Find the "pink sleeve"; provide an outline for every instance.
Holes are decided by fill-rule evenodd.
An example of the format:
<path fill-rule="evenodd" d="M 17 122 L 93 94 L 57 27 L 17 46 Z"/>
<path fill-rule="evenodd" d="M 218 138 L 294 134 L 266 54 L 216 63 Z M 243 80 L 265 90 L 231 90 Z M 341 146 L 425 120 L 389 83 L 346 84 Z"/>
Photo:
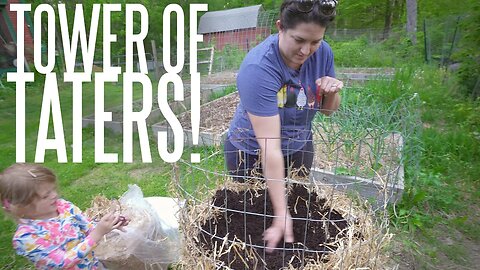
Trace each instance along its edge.
<path fill-rule="evenodd" d="M 89 236 L 88 236 L 76 246 L 70 250 L 64 251 L 54 244 L 43 238 L 38 238 L 32 233 L 28 233 L 15 237 L 13 240 L 13 245 L 18 255 L 27 257 L 31 261 L 38 267 L 40 266 L 58 268 L 68 268 L 73 266 L 84 260 L 96 244 L 94 240 Z"/>

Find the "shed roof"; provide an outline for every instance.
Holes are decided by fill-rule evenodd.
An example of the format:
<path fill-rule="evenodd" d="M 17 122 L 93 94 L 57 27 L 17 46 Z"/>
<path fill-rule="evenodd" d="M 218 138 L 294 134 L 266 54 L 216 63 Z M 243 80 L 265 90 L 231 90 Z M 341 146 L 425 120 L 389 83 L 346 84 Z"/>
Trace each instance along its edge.
<path fill-rule="evenodd" d="M 256 6 L 251 6 L 240 8 L 231 9 L 219 11 L 213 11 L 205 13 L 200 19 L 198 29 L 199 34 L 227 31 L 257 27 L 258 16 L 260 11 L 262 10 L 262 5 L 254 5 Z"/>

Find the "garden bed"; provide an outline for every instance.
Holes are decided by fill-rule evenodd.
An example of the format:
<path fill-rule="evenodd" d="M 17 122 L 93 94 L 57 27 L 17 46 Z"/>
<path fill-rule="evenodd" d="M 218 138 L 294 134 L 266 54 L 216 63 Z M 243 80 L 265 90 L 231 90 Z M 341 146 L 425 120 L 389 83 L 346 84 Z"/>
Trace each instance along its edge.
<path fill-rule="evenodd" d="M 348 81 L 357 81 L 382 80 L 387 80 L 392 79 L 395 73 L 395 68 L 338 68 L 336 71 L 336 77 L 341 80 Z"/>
<path fill-rule="evenodd" d="M 315 149 L 315 157 L 311 171 L 311 177 L 316 180 L 324 184 L 331 185 L 338 189 L 358 192 L 362 198 L 370 199 L 372 204 L 376 207 L 383 207 L 388 203 L 393 203 L 397 202 L 401 199 L 404 188 L 404 168 L 401 160 L 401 156 L 403 145 L 403 138 L 400 133 L 372 134 L 365 134 L 354 139 L 346 134 L 332 134 L 328 135 L 320 127 L 314 135 Z M 328 138 L 330 137 L 336 137 L 336 139 Z"/>
<path fill-rule="evenodd" d="M 108 112 L 112 112 L 112 121 L 104 122 L 105 128 L 109 129 L 116 133 L 123 133 L 123 104 L 106 110 Z M 187 111 L 190 107 L 190 84 L 184 84 L 185 96 L 184 101 L 169 101 L 169 105 L 172 111 L 177 114 Z M 217 84 L 201 84 L 201 102 L 208 102 L 211 96 L 220 93 L 226 89 L 227 85 Z M 155 95 L 152 99 L 152 110 L 147 118 L 147 124 L 155 124 L 165 119 L 158 105 L 158 97 Z M 93 126 L 95 122 L 95 115 L 93 114 L 82 118 L 82 127 Z M 143 99 L 133 101 L 133 111 L 140 111 L 143 107 Z M 136 121 L 133 124 L 133 131 L 137 133 Z"/>
<path fill-rule="evenodd" d="M 230 123 L 232 119 L 237 106 L 239 102 L 239 96 L 237 91 L 228 95 L 207 103 L 201 106 L 200 131 L 199 145 L 209 146 L 214 145 L 219 146 L 224 140 Z M 187 111 L 177 116 L 183 128 L 185 137 L 185 145 L 189 146 L 193 146 L 191 127 L 191 112 Z M 168 123 L 164 122 L 153 124 L 152 128 L 156 137 L 158 131 L 169 131 Z M 168 140 L 173 143 L 173 136 L 172 132 L 168 132 Z"/>

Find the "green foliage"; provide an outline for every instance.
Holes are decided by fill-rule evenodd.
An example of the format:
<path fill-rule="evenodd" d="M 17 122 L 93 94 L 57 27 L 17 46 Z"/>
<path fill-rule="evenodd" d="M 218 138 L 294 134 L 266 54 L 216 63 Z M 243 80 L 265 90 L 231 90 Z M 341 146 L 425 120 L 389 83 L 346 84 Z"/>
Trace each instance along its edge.
<path fill-rule="evenodd" d="M 463 0 L 461 3 L 453 1 L 447 0 L 422 0 L 418 2 L 418 10 L 419 22 L 423 21 L 424 18 L 440 18 L 453 15 L 461 15 L 467 12 L 470 12 L 473 6 L 478 4 L 478 0 Z"/>
<path fill-rule="evenodd" d="M 225 45 L 224 49 L 215 52 L 213 71 L 234 70 L 238 70 L 247 52 L 237 46 Z"/>
<path fill-rule="evenodd" d="M 360 1 L 339 1 L 337 23 L 338 28 L 360 29 L 371 28 L 382 29 L 385 23 L 386 9 L 386 1 L 368 0 Z M 429 18 L 440 18 L 453 15 L 461 15 L 471 11 L 473 6 L 478 5 L 478 0 L 465 0 L 460 3 L 448 0 L 417 0 L 418 8 L 417 7 L 418 16 L 417 20 L 419 26 L 424 19 Z M 405 1 L 401 0 L 395 0 L 393 7 L 393 26 L 403 26 L 406 21 L 406 8 Z M 417 28 L 420 30 L 421 26 Z"/>
<path fill-rule="evenodd" d="M 461 29 L 463 37 L 460 42 L 458 50 L 453 57 L 454 60 L 460 62 L 460 67 L 457 73 L 460 85 L 463 93 L 474 98 L 474 99 L 480 97 L 480 50 L 477 48 L 480 48 L 480 3 L 477 2 L 471 13 L 462 20 Z"/>
<path fill-rule="evenodd" d="M 125 27 L 126 23 L 125 10 L 125 5 L 132 3 L 138 4 L 140 1 L 132 0 L 96 0 L 68 1 L 50 0 L 49 3 L 54 6 L 56 14 L 56 27 L 60 29 L 57 5 L 61 3 L 65 4 L 67 16 L 68 28 L 71 34 L 76 9 L 75 4 L 82 4 L 85 24 L 85 27 L 88 33 L 90 32 L 93 6 L 95 4 L 121 4 L 121 12 L 112 12 L 110 16 L 111 24 L 111 33 L 117 35 L 116 42 L 111 43 L 111 53 L 113 56 L 125 54 L 125 44 L 126 36 Z M 163 41 L 162 37 L 163 31 L 163 11 L 168 4 L 175 3 L 186 5 L 184 1 L 166 1 L 146 0 L 140 2 L 148 9 L 148 34 L 144 44 L 147 53 L 151 51 L 150 40 L 155 40 L 157 47 L 162 47 Z M 98 22 L 93 22 L 93 25 L 97 24 L 97 31 L 95 60 L 103 60 L 97 58 L 102 57 L 103 53 L 102 49 L 103 45 L 103 12 L 101 8 Z M 138 13 L 134 13 L 133 24 L 133 29 L 134 33 L 140 33 L 140 17 Z M 172 16 L 171 20 L 173 45 L 176 41 L 176 25 L 175 16 Z M 188 25 L 189 25 L 188 6 L 184 7 L 185 19 L 185 30 L 187 34 L 189 30 Z M 34 0 L 30 0 L 33 11 L 40 4 L 44 4 L 46 1 Z M 77 58 L 79 62 L 83 57 L 78 49 Z M 46 44 L 46 35 L 43 35 L 42 42 Z"/>
<path fill-rule="evenodd" d="M 371 0 L 365 0 L 363 1 L 339 1 L 337 23 L 337 27 L 342 28 L 353 28 L 357 29 L 362 28 L 381 28 L 384 26 L 385 12 L 385 1 Z M 400 5 L 397 9 L 401 10 Z"/>
<path fill-rule="evenodd" d="M 264 9 L 277 9 L 280 5 L 281 2 L 277 0 L 234 0 L 224 1 L 206 0 L 208 1 L 202 0 L 197 0 L 194 2 L 204 3 L 208 3 L 209 5 L 209 10 L 220 10 L 250 6 L 255 5 L 262 4 Z"/>
<path fill-rule="evenodd" d="M 423 25 L 425 41 L 425 58 L 428 63 L 437 63 L 440 65 L 445 65 L 449 64 L 452 52 L 455 50 L 460 34 L 461 30 L 459 23 L 463 17 L 456 15 L 458 16 L 450 16 L 439 18 L 429 18 L 424 20 Z"/>
<path fill-rule="evenodd" d="M 382 42 L 370 42 L 366 36 L 360 37 L 350 41 L 342 42 L 327 39 L 334 52 L 336 65 L 346 67 L 390 67 L 399 66 L 408 63 L 423 63 L 422 49 L 418 46 L 412 46 L 410 42 L 405 38 L 401 38 L 401 35 L 396 35 Z"/>

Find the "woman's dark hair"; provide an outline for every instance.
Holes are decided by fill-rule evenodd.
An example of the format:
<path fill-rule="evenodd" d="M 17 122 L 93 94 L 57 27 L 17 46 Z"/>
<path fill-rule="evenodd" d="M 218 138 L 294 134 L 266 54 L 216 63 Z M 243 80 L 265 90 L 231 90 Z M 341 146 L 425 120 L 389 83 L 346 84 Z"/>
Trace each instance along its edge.
<path fill-rule="evenodd" d="M 297 0 L 284 0 L 281 6 L 280 11 L 280 20 L 283 30 L 291 29 L 295 28 L 299 23 L 314 23 L 323 27 L 327 27 L 330 22 L 334 20 L 335 16 L 334 10 L 330 15 L 326 15 L 322 10 L 322 0 L 305 1 Z M 298 6 L 305 3 L 303 2 L 308 2 L 313 3 L 311 10 L 307 12 L 303 11 Z"/>

